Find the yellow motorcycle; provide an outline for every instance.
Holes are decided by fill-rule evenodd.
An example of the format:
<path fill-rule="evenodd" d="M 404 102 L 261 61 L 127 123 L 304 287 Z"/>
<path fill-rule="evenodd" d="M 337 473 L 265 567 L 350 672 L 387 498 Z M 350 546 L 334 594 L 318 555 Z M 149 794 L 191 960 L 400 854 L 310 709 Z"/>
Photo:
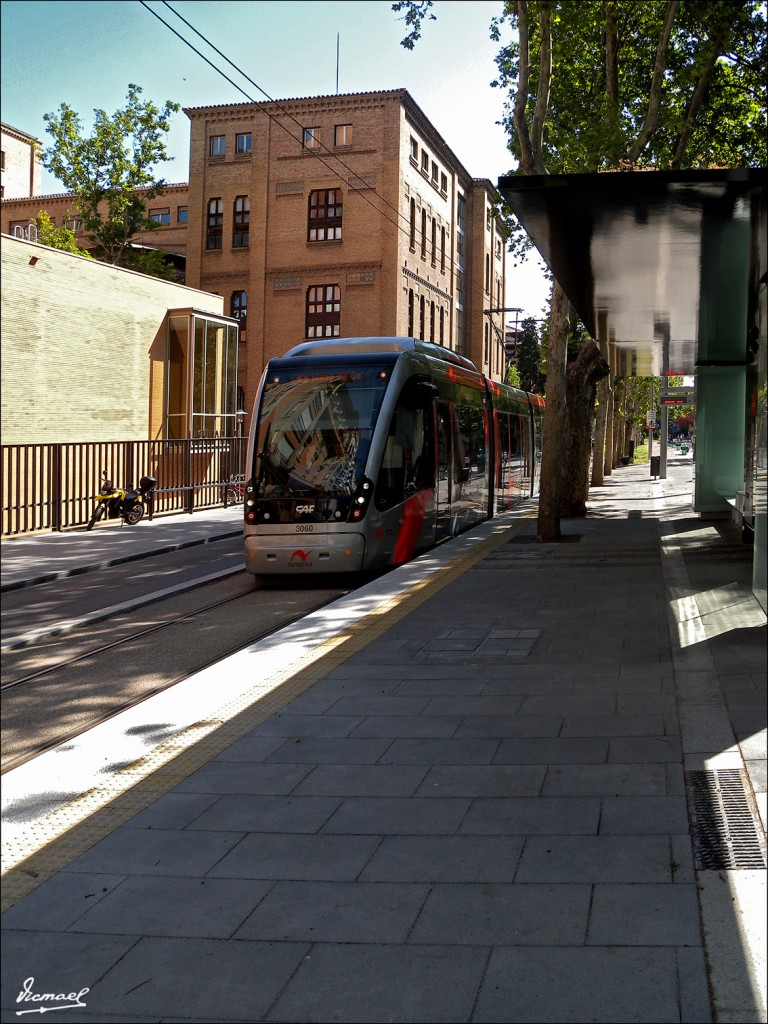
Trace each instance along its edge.
<path fill-rule="evenodd" d="M 154 477 L 144 476 L 139 480 L 139 489 L 134 489 L 132 483 L 125 489 L 117 488 L 107 477 L 105 472 L 102 478 L 100 493 L 96 495 L 94 508 L 86 529 L 91 531 L 96 523 L 104 519 L 113 519 L 122 518 L 124 525 L 135 525 L 143 518 L 146 507 L 153 501 L 153 493 L 158 481 Z"/>

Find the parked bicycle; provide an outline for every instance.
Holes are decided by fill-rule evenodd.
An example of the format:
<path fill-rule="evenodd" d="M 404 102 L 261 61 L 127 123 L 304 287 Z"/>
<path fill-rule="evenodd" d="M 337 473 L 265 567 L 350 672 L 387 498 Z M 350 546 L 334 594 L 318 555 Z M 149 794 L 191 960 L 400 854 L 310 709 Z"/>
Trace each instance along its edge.
<path fill-rule="evenodd" d="M 234 478 L 224 485 L 224 489 L 225 505 L 242 504 L 245 496 L 245 486 L 244 477 L 240 476 Z"/>
<path fill-rule="evenodd" d="M 143 518 L 146 507 L 153 501 L 153 493 L 158 481 L 154 477 L 141 476 L 138 489 L 134 489 L 132 483 L 125 489 L 117 488 L 107 477 L 105 472 L 102 478 L 100 492 L 95 498 L 96 503 L 86 529 L 91 531 L 96 523 L 104 519 L 113 519 L 122 518 L 124 525 L 135 525 Z"/>

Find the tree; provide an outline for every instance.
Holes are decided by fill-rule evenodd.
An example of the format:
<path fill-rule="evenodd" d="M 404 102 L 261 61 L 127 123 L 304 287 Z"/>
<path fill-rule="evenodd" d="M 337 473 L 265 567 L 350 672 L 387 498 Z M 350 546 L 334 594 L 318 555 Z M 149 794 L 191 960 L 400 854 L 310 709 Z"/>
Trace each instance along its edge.
<path fill-rule="evenodd" d="M 517 367 L 512 364 L 508 367 L 506 381 L 507 385 L 518 388 L 522 387 L 519 371 Z"/>
<path fill-rule="evenodd" d="M 520 343 L 517 362 L 520 378 L 520 387 L 524 390 L 538 394 L 544 394 L 545 376 L 541 370 L 541 355 L 539 345 L 539 334 L 536 319 L 528 317 L 521 322 L 519 335 Z"/>
<path fill-rule="evenodd" d="M 37 228 L 37 243 L 88 258 L 92 258 L 88 251 L 80 248 L 76 243 L 75 232 L 65 226 L 57 227 L 47 212 L 41 210 L 35 218 L 34 223 Z"/>
<path fill-rule="evenodd" d="M 123 259 L 123 267 L 150 276 L 171 281 L 182 281 L 182 275 L 175 268 L 162 251 L 157 249 L 130 249 Z"/>
<path fill-rule="evenodd" d="M 82 218 L 85 231 L 97 248 L 98 256 L 113 264 L 125 264 L 129 241 L 139 232 L 155 230 L 158 226 L 146 217 L 145 202 L 163 194 L 166 182 L 155 175 L 154 166 L 168 159 L 165 138 L 170 127 L 170 115 L 181 107 L 168 100 L 161 111 L 150 101 L 141 101 L 141 88 L 132 84 L 128 87 L 127 104 L 110 117 L 102 110 L 96 110 L 93 130 L 90 136 L 84 136 L 79 115 L 64 102 L 58 114 L 52 113 L 43 116 L 55 144 L 43 153 L 43 163 L 75 197 L 73 202 Z"/>
<path fill-rule="evenodd" d="M 498 52 L 496 85 L 509 91 L 504 120 L 518 173 L 530 175 L 659 167 L 764 166 L 767 158 L 764 119 L 766 88 L 763 71 L 768 57 L 765 10 L 759 0 L 582 0 L 507 0 L 491 26 L 492 39 L 501 40 L 502 31 L 510 26 L 516 36 Z M 563 468 L 568 452 L 577 457 L 585 448 L 569 438 L 570 429 L 584 430 L 583 415 L 570 422 L 566 398 L 567 344 L 570 310 L 559 283 L 554 281 L 550 314 L 544 439 L 537 539 L 550 542 L 560 536 L 559 519 L 571 502 L 560 486 L 564 478 L 573 492 L 583 478 L 583 465 Z M 431 15 L 432 1 L 393 3 L 394 11 L 404 11 L 410 45 L 419 38 L 422 21 Z M 581 383 L 590 389 L 598 365 Z"/>

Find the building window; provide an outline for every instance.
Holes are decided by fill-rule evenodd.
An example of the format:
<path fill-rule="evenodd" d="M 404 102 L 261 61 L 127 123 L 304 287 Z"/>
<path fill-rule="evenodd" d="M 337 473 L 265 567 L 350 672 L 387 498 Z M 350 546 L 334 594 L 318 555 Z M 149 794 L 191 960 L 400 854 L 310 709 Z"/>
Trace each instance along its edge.
<path fill-rule="evenodd" d="M 421 169 L 423 174 L 428 177 L 429 175 L 429 170 L 430 160 L 429 155 L 426 151 L 422 150 L 421 157 Z"/>
<path fill-rule="evenodd" d="M 410 250 L 415 253 L 416 247 L 416 205 L 414 197 L 410 198 Z"/>
<path fill-rule="evenodd" d="M 486 229 L 489 230 L 491 229 L 491 210 L 489 206 L 486 210 Z"/>
<path fill-rule="evenodd" d="M 438 177 L 439 171 L 437 163 L 433 161 L 431 165 L 431 179 L 433 184 L 437 187 Z"/>
<path fill-rule="evenodd" d="M 169 207 L 164 209 L 151 209 L 149 212 L 149 220 L 155 223 L 167 225 L 170 224 L 170 211 Z"/>
<path fill-rule="evenodd" d="M 414 293 L 413 289 L 409 289 L 408 296 L 408 322 L 407 337 L 414 337 Z"/>
<path fill-rule="evenodd" d="M 334 145 L 337 147 L 348 147 L 352 145 L 352 125 L 336 125 L 334 129 Z"/>
<path fill-rule="evenodd" d="M 430 342 L 435 342 L 435 303 L 431 301 L 430 306 Z"/>
<path fill-rule="evenodd" d="M 177 223 L 188 223 L 188 207 L 184 206 L 179 206 L 177 209 Z"/>
<path fill-rule="evenodd" d="M 433 267 L 436 265 L 437 253 L 437 225 L 436 220 L 433 216 L 432 220 L 431 233 L 431 263 Z"/>
<path fill-rule="evenodd" d="M 445 227 L 441 227 L 441 240 L 440 263 L 441 274 L 445 272 L 446 264 L 446 231 Z"/>
<path fill-rule="evenodd" d="M 447 175 L 444 173 L 441 174 L 440 190 L 443 195 L 447 195 L 447 188 L 448 184 Z"/>
<path fill-rule="evenodd" d="M 212 157 L 223 157 L 225 154 L 225 143 L 226 137 L 222 135 L 215 136 L 211 136 L 209 142 L 209 155 Z"/>
<path fill-rule="evenodd" d="M 246 248 L 249 244 L 249 229 L 250 209 L 249 198 L 246 196 L 239 196 L 235 198 L 233 212 L 233 248 Z"/>
<path fill-rule="evenodd" d="M 424 341 L 425 333 L 425 296 L 421 294 L 419 301 L 419 338 Z"/>
<path fill-rule="evenodd" d="M 487 253 L 485 256 L 485 289 L 486 293 L 490 293 L 490 257 Z"/>
<path fill-rule="evenodd" d="M 64 220 L 64 226 L 74 232 L 83 232 L 83 223 L 81 218 L 73 217 L 69 217 Z"/>
<path fill-rule="evenodd" d="M 445 311 L 442 305 L 440 309 L 439 324 L 439 342 L 441 345 L 444 344 L 444 335 L 445 315 Z"/>
<path fill-rule="evenodd" d="M 306 320 L 306 337 L 313 338 L 338 337 L 340 332 L 340 289 L 338 285 L 324 285 L 320 286 L 311 286 L 307 291 Z"/>
<path fill-rule="evenodd" d="M 343 208 L 341 191 L 337 189 L 323 189 L 310 192 L 308 212 L 308 242 L 315 242 L 333 240 L 342 240 L 342 222 Z"/>
<path fill-rule="evenodd" d="M 426 260 L 427 240 L 427 218 L 426 209 L 422 207 L 421 226 L 421 258 Z"/>
<path fill-rule="evenodd" d="M 418 159 L 419 149 L 417 140 L 411 136 L 410 141 L 410 158 L 414 163 L 418 164 Z"/>
<path fill-rule="evenodd" d="M 192 315 L 172 315 L 168 321 L 166 416 L 166 437 L 171 439 L 230 437 L 237 434 L 237 326 L 211 317 Z"/>
<path fill-rule="evenodd" d="M 241 334 L 245 330 L 247 315 L 247 291 L 233 291 L 231 299 L 231 316 L 240 321 L 240 330 Z"/>
<path fill-rule="evenodd" d="M 220 197 L 209 200 L 207 211 L 207 222 L 206 249 L 211 250 L 218 250 L 222 249 L 223 228 L 223 202 Z"/>
<path fill-rule="evenodd" d="M 250 155 L 252 151 L 252 134 L 250 133 L 238 133 L 235 137 L 235 153 L 238 155 Z"/>
<path fill-rule="evenodd" d="M 309 128 L 305 128 L 303 132 L 303 147 L 308 150 L 315 150 L 319 148 L 320 144 L 320 129 L 317 127 L 313 127 Z"/>

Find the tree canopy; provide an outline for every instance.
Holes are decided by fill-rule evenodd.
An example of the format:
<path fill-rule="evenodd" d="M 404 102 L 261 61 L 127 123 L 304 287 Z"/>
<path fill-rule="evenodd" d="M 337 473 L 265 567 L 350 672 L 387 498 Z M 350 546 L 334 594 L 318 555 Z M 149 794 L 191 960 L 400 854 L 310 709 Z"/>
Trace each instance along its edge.
<path fill-rule="evenodd" d="M 717 166 L 765 166 L 768 148 L 765 130 L 766 84 L 764 71 L 768 58 L 765 5 L 758 0 L 582 0 L 578 3 L 543 1 L 508 3 L 491 26 L 492 37 L 500 41 L 506 26 L 517 30 L 517 37 L 501 47 L 496 59 L 498 74 L 494 84 L 509 91 L 504 117 L 511 152 L 525 173 L 585 172 L 625 168 L 703 168 Z"/>
<path fill-rule="evenodd" d="M 145 202 L 163 194 L 166 181 L 156 176 L 155 165 L 167 160 L 166 137 L 170 127 L 170 115 L 181 107 L 168 100 L 161 110 L 150 101 L 142 101 L 140 86 L 130 84 L 126 104 L 110 117 L 102 110 L 95 110 L 92 134 L 85 136 L 79 115 L 64 102 L 58 112 L 43 116 L 55 144 L 43 152 L 43 163 L 74 196 L 73 203 L 82 217 L 85 232 L 97 247 L 98 254 L 108 262 L 119 265 L 126 263 L 129 240 L 139 232 L 157 229 L 157 225 L 146 216 Z"/>
<path fill-rule="evenodd" d="M 491 36 L 500 43 L 495 84 L 507 91 L 503 120 L 517 174 L 538 175 L 612 170 L 765 166 L 767 145 L 765 129 L 767 44 L 765 4 L 757 0 L 506 0 L 491 25 Z M 585 458 L 584 435 L 589 426 L 588 408 L 594 408 L 594 388 L 608 367 L 600 364 L 591 340 L 570 361 L 567 353 L 570 307 L 558 281 L 554 282 L 550 313 L 544 439 L 537 539 L 551 541 L 560 537 L 559 516 L 585 513 L 587 474 L 573 460 Z M 432 0 L 407 0 L 392 5 L 402 16 L 408 31 L 402 45 L 412 49 L 426 20 L 432 19 Z M 509 43 L 501 40 L 510 27 L 514 35 Z M 510 248 L 519 253 L 521 232 Z M 584 387 L 588 402 L 581 401 L 579 387 Z"/>
<path fill-rule="evenodd" d="M 74 231 L 63 225 L 57 227 L 49 214 L 41 209 L 35 218 L 34 223 L 37 229 L 37 243 L 88 258 L 92 258 L 90 253 L 77 245 Z"/>
<path fill-rule="evenodd" d="M 521 388 L 526 391 L 539 394 L 544 394 L 545 376 L 541 369 L 541 353 L 539 345 L 539 334 L 536 319 L 528 317 L 521 322 L 519 334 L 519 346 L 517 360 Z"/>

